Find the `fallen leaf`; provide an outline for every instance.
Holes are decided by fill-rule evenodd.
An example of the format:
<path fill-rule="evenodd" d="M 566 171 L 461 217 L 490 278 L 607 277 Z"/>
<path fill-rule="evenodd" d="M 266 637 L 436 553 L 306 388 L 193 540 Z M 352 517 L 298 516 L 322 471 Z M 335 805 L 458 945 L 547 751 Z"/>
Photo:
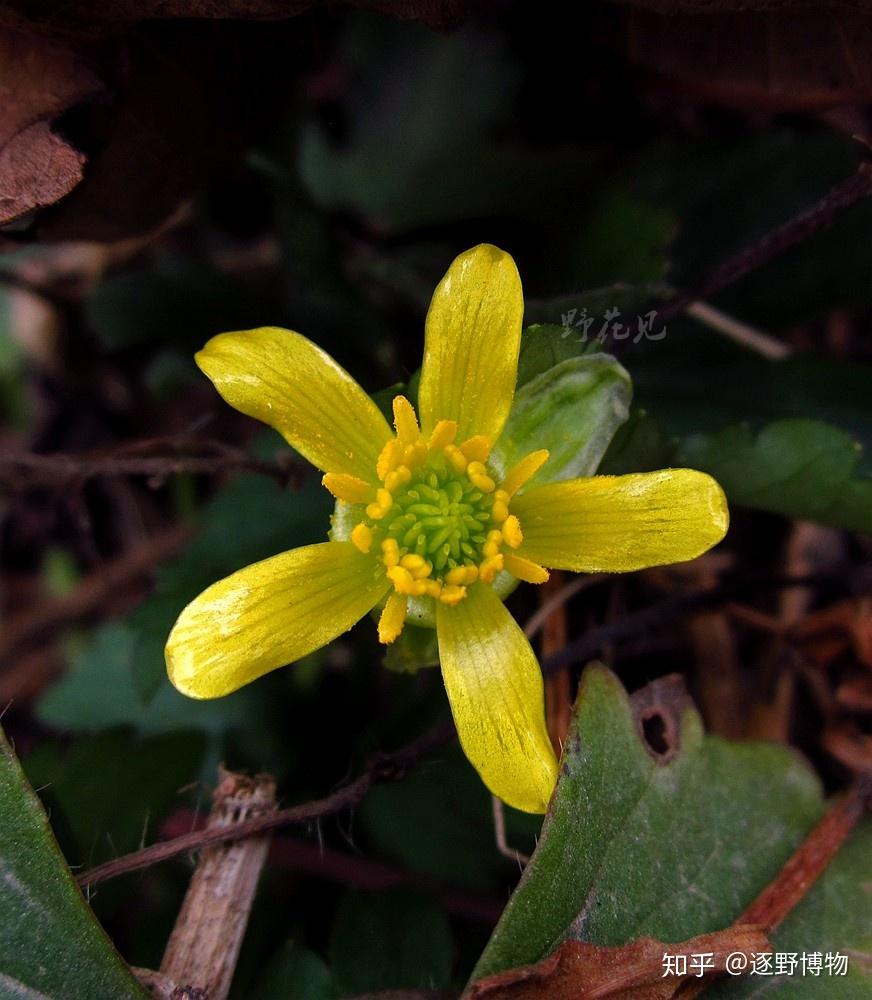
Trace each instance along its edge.
<path fill-rule="evenodd" d="M 536 964 L 509 970 L 478 981 L 467 994 L 468 1000 L 607 1000 L 670 1000 L 687 979 L 698 978 L 693 956 L 706 956 L 705 976 L 725 970 L 727 957 L 739 951 L 749 956 L 773 950 L 765 933 L 760 927 L 741 925 L 710 934 L 701 935 L 680 943 L 663 943 L 647 936 L 624 945 L 609 947 L 568 939 L 550 955 Z M 689 975 L 664 975 L 666 955 L 676 959 L 674 968 L 679 968 L 686 957 Z"/>
<path fill-rule="evenodd" d="M 0 28 L 0 92 L 4 96 L 0 111 L 0 225 L 6 225 L 38 208 L 52 204 L 71 191 L 82 179 L 85 156 L 53 129 L 53 124 L 64 113 L 98 96 L 103 90 L 103 83 L 77 56 L 67 44 L 36 35 Z"/>

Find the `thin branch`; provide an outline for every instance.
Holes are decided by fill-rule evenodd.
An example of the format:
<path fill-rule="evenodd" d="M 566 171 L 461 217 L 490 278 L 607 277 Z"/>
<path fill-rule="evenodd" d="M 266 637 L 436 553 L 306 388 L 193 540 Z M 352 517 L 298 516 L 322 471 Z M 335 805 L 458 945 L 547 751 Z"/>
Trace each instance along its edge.
<path fill-rule="evenodd" d="M 753 244 L 722 262 L 703 282 L 697 289 L 678 295 L 657 309 L 658 322 L 663 322 L 686 311 L 691 304 L 709 298 L 834 222 L 838 215 L 872 193 L 872 164 L 863 162 L 851 177 L 832 188 L 827 194 L 811 207 L 770 232 Z"/>
<path fill-rule="evenodd" d="M 113 877 L 144 868 L 189 852 L 286 826 L 308 822 L 345 811 L 359 804 L 373 785 L 398 780 L 424 756 L 449 742 L 456 733 L 451 724 L 435 728 L 395 752 L 377 755 L 362 774 L 326 797 L 224 827 L 199 830 L 119 857 L 80 874 L 76 881 L 82 886 L 92 886 Z"/>
<path fill-rule="evenodd" d="M 687 306 L 686 311 L 688 315 L 715 330 L 731 340 L 771 360 L 781 360 L 791 355 L 792 349 L 782 341 L 732 317 L 720 310 L 704 302 L 692 302 Z"/>
<path fill-rule="evenodd" d="M 142 476 L 161 479 L 181 473 L 212 475 L 227 471 L 244 470 L 269 476 L 283 486 L 298 482 L 304 466 L 295 460 L 283 461 L 268 461 L 257 458 L 243 450 L 215 440 L 192 437 L 165 437 L 129 443 L 114 448 L 76 454 L 38 454 L 6 451 L 0 454 L 0 480 L 6 488 L 18 491 L 35 486 L 63 488 L 102 476 Z"/>

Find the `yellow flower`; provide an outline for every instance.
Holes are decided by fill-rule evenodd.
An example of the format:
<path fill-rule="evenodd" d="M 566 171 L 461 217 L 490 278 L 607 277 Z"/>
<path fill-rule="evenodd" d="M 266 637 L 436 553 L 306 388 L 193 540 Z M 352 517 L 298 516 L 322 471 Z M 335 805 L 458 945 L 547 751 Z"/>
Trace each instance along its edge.
<path fill-rule="evenodd" d="M 683 469 L 527 485 L 549 456 L 546 450 L 533 451 L 508 470 L 499 469 L 491 454 L 509 415 L 515 387 L 523 312 L 522 286 L 512 257 L 492 246 L 481 245 L 457 257 L 435 291 L 427 317 L 418 415 L 405 397 L 395 398 L 393 432 L 371 398 L 333 359 L 300 334 L 275 328 L 221 334 L 197 354 L 196 361 L 228 403 L 276 428 L 297 451 L 324 472 L 323 483 L 338 500 L 330 541 L 294 549 L 241 570 L 210 587 L 181 612 L 165 649 L 170 679 L 181 692 L 196 698 L 219 697 L 328 643 L 383 602 L 378 629 L 383 644 L 397 639 L 406 619 L 436 627 L 443 678 L 463 749 L 492 792 L 520 810 L 544 812 L 556 782 L 557 764 L 545 726 L 542 674 L 529 642 L 500 600 L 518 580 L 543 583 L 549 567 L 584 572 L 619 572 L 694 558 L 722 539 L 729 521 L 725 499 L 717 482 L 700 472 Z"/>

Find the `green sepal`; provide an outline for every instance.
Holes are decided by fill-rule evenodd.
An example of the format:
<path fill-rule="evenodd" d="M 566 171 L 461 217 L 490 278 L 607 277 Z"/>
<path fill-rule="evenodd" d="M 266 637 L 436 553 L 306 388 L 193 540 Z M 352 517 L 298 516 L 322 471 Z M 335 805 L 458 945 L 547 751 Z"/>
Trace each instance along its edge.
<path fill-rule="evenodd" d="M 517 462 L 532 451 L 547 448 L 551 456 L 532 482 L 543 483 L 593 475 L 616 431 L 627 420 L 632 393 L 630 376 L 614 357 L 602 352 L 564 360 L 529 381 L 518 390 L 507 423 L 491 456 L 490 464 L 503 475 Z"/>

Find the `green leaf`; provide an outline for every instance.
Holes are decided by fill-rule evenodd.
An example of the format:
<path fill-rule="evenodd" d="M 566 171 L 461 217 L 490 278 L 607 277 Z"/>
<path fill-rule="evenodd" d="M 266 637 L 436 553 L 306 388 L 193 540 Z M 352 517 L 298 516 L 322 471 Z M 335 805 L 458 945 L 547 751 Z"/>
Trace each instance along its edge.
<path fill-rule="evenodd" d="M 861 1000 L 872 997 L 872 976 L 867 959 L 872 949 L 872 922 L 870 918 L 869 886 L 872 851 L 872 822 L 867 818 L 853 834 L 805 897 L 772 936 L 774 951 L 809 955 L 813 952 L 848 955 L 848 973 L 846 977 L 830 975 L 824 970 L 819 978 L 809 974 L 774 977 L 751 976 L 715 984 L 709 994 L 714 1000 L 743 1000 L 776 994 L 779 1000 L 805 1000 L 809 998 L 824 1000 Z"/>
<path fill-rule="evenodd" d="M 590 475 L 595 472 L 616 430 L 628 417 L 632 388 L 629 375 L 611 355 L 596 353 L 583 357 L 569 358 L 528 381 L 516 393 L 509 417 L 492 456 L 496 466 L 506 471 L 527 454 L 539 448 L 547 448 L 551 455 L 533 482 L 549 482 Z"/>
<path fill-rule="evenodd" d="M 720 482 L 731 502 L 852 530 L 872 532 L 872 479 L 856 476 L 861 456 L 861 445 L 840 429 L 812 420 L 794 419 L 771 423 L 755 436 L 748 426 L 732 427 L 713 435 L 695 435 L 679 443 L 677 463 L 709 472 Z"/>
<path fill-rule="evenodd" d="M 679 751 L 667 763 L 654 757 L 640 739 L 627 695 L 616 677 L 598 664 L 586 669 L 561 769 L 561 779 L 536 850 L 473 974 L 475 978 L 541 959 L 569 934 L 598 944 L 615 946 L 645 935 L 673 942 L 729 925 L 776 874 L 822 812 L 818 780 L 794 754 L 784 747 L 759 743 L 729 743 L 704 734 L 697 711 L 687 708 L 681 715 Z"/>
<path fill-rule="evenodd" d="M 89 910 L 55 842 L 44 811 L 27 782 L 4 735 L 0 729 L 0 811 L 3 827 L 0 843 L 0 877 L 4 885 L 0 897 L 0 999 L 5 1000 L 110 1000 L 143 1000 L 148 994 L 141 988 Z"/>
<path fill-rule="evenodd" d="M 344 992 L 350 994 L 392 989 L 437 988 L 448 984 L 451 972 L 452 952 L 451 930 L 445 913 L 428 897 L 407 889 L 397 888 L 375 893 L 352 892 L 345 897 L 337 912 L 331 938 L 331 965 L 337 981 Z"/>
<path fill-rule="evenodd" d="M 268 964 L 265 971 L 254 987 L 248 1000 L 293 1000 L 298 997 L 307 1000 L 335 1000 L 340 994 L 333 982 L 332 974 L 321 958 L 312 951 L 295 945 L 291 941 Z"/>

